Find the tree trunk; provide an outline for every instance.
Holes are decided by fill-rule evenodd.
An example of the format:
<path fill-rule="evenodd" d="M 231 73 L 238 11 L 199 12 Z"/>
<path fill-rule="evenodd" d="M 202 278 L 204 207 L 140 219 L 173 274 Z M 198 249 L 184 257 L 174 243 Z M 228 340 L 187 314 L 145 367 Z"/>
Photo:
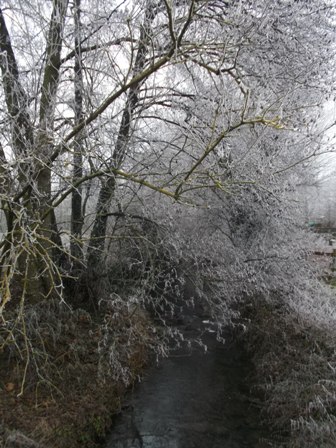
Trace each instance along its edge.
<path fill-rule="evenodd" d="M 81 0 L 76 0 L 74 13 L 75 31 L 75 64 L 74 77 L 75 99 L 75 127 L 83 120 L 83 77 L 82 68 L 81 45 L 81 27 L 80 14 Z M 71 253 L 75 265 L 80 264 L 83 258 L 82 230 L 84 221 L 83 217 L 82 194 L 82 186 L 80 185 L 72 192 L 71 217 Z M 75 138 L 73 148 L 74 152 L 73 157 L 73 184 L 83 177 L 83 158 L 82 154 L 83 134 L 83 129 Z"/>
<path fill-rule="evenodd" d="M 46 58 L 41 92 L 39 126 L 38 131 L 34 138 L 34 126 L 30 117 L 27 97 L 19 78 L 19 71 L 8 30 L 0 8 L 0 65 L 7 109 L 12 123 L 12 149 L 18 163 L 18 181 L 24 194 L 19 194 L 20 200 L 12 200 L 8 190 L 8 205 L 11 209 L 8 216 L 10 220 L 8 227 L 7 237 L 2 247 L 2 261 L 8 267 L 2 272 L 1 287 L 6 287 L 8 277 L 13 277 L 14 272 L 22 278 L 22 284 L 23 296 L 35 301 L 49 294 L 54 286 L 54 276 L 55 272 L 52 259 L 53 249 L 60 242 L 53 209 L 50 213 L 51 180 L 50 157 L 52 150 L 52 137 L 57 88 L 58 88 L 63 29 L 68 0 L 54 0 L 47 41 Z"/>
<path fill-rule="evenodd" d="M 66 13 L 68 4 L 68 0 L 54 0 L 47 41 L 46 56 L 41 96 L 39 120 L 39 129 L 37 139 L 37 147 L 36 162 L 38 169 L 38 173 L 36 181 L 38 188 L 38 210 L 35 214 L 39 217 L 40 223 L 38 232 L 41 240 L 40 246 L 41 250 L 36 256 L 36 265 L 38 270 L 41 263 L 45 264 L 46 267 L 40 276 L 39 274 L 41 286 L 48 293 L 54 288 L 53 269 L 53 254 L 62 250 L 61 240 L 59 236 L 54 210 L 50 211 L 51 185 L 51 179 L 50 156 L 53 151 L 54 116 L 56 103 L 56 98 L 59 81 L 61 60 L 62 38 Z"/>
<path fill-rule="evenodd" d="M 116 180 L 113 174 L 109 178 L 102 183 L 98 197 L 96 209 L 96 216 L 91 234 L 87 260 L 89 270 L 95 276 L 100 276 L 96 268 L 100 266 L 99 271 L 101 272 L 100 262 L 104 250 L 107 228 L 107 223 L 111 204 L 115 196 L 116 184 Z M 129 89 L 125 106 L 123 112 L 116 145 L 112 157 L 111 164 L 111 168 L 119 168 L 126 157 L 131 135 L 131 127 L 134 116 L 135 109 L 139 101 L 139 96 L 140 83 L 137 83 Z M 134 76 L 141 72 L 145 66 L 151 35 L 151 25 L 156 13 L 151 1 L 147 1 L 144 21 L 140 31 L 139 44 L 135 60 L 133 72 Z"/>

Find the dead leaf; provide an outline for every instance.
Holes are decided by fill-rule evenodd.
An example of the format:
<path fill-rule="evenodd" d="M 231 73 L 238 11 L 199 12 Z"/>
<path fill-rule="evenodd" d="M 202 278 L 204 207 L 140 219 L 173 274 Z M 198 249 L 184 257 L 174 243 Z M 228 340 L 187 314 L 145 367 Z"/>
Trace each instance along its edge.
<path fill-rule="evenodd" d="M 5 390 L 8 392 L 12 392 L 15 388 L 15 384 L 11 382 L 9 382 L 5 384 Z"/>

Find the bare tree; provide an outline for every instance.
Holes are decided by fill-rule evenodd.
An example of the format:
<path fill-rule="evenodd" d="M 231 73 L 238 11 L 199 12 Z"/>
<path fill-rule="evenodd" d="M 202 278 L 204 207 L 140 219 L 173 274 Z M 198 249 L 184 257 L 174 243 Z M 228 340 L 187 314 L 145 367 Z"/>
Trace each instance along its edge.
<path fill-rule="evenodd" d="M 223 205 L 229 215 L 234 215 L 231 196 L 238 194 L 250 199 L 252 190 L 269 191 L 271 195 L 292 188 L 301 170 L 301 161 L 310 159 L 320 151 L 322 138 L 314 127 L 321 105 L 329 97 L 333 50 L 332 40 L 334 7 L 327 2 L 282 0 L 267 3 L 257 0 L 234 3 L 215 0 L 77 1 L 54 0 L 52 6 L 35 1 L 22 1 L 18 7 L 8 0 L 1 9 L 0 32 L 2 91 L 6 106 L 1 109 L 1 200 L 8 229 L 1 244 L 3 307 L 9 300 L 13 282 L 20 279 L 23 299 L 27 293 L 31 300 L 56 292 L 62 295 L 63 275 L 71 273 L 72 266 L 92 275 L 91 279 L 108 276 L 104 264 L 112 239 L 120 237 L 114 231 L 128 215 L 146 217 L 146 211 L 159 206 L 157 194 L 171 211 L 179 204 L 205 209 L 222 196 L 232 205 Z M 95 294 L 97 302 L 101 298 L 98 288 Z"/>

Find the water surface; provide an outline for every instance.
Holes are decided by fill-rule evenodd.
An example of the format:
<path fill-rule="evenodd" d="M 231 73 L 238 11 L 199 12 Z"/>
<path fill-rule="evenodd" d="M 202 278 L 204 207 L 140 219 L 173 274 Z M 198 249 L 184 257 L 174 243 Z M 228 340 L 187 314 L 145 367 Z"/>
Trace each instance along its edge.
<path fill-rule="evenodd" d="M 246 379 L 252 367 L 241 346 L 228 336 L 225 344 L 216 341 L 215 335 L 208 335 L 205 341 L 208 348 L 206 353 L 200 348 L 193 350 L 183 349 L 149 369 L 142 381 L 128 397 L 127 409 L 118 417 L 106 444 L 106 448 L 256 448 L 261 434 L 258 425 L 258 412 L 248 399 L 249 392 Z"/>

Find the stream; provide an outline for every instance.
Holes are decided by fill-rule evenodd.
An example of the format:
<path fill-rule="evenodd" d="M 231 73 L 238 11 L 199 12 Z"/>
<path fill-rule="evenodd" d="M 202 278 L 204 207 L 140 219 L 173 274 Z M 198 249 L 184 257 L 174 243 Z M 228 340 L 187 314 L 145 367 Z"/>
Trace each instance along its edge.
<path fill-rule="evenodd" d="M 214 334 L 206 334 L 205 339 L 207 351 L 200 347 L 192 350 L 186 348 L 172 353 L 170 357 L 153 366 L 148 370 L 143 379 L 130 393 L 124 410 L 117 418 L 104 448 L 258 448 L 258 440 L 261 436 L 261 431 L 258 425 L 258 411 L 248 400 L 249 389 L 245 382 L 246 376 L 250 373 L 251 365 L 241 346 L 228 333 L 225 344 L 217 341 Z"/>

